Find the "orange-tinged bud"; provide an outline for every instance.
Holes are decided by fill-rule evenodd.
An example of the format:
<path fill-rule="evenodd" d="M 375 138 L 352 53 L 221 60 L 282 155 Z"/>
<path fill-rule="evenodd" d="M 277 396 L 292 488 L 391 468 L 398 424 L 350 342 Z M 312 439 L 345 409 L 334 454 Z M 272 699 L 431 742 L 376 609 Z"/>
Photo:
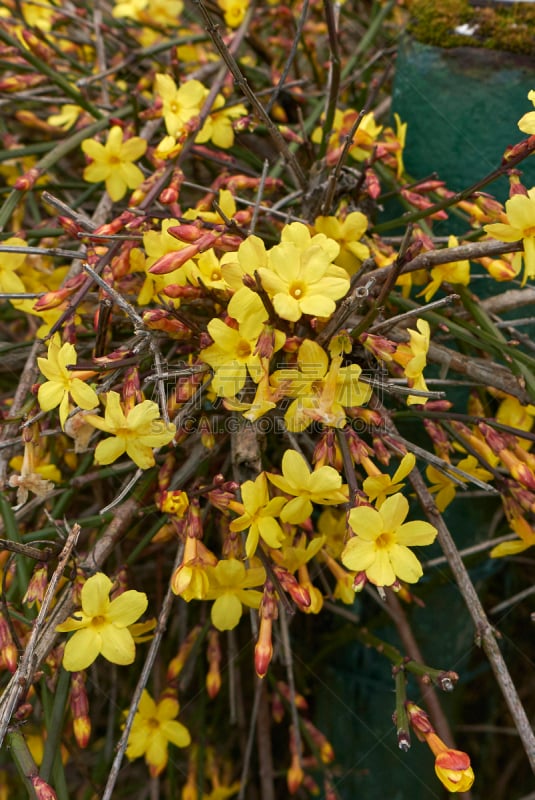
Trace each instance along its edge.
<path fill-rule="evenodd" d="M 271 581 L 267 580 L 264 586 L 264 593 L 259 608 L 260 622 L 258 639 L 255 648 L 255 667 L 257 674 L 260 678 L 264 677 L 271 661 L 273 652 L 272 639 L 272 630 L 273 620 L 278 618 L 278 605 L 273 585 Z"/>
<path fill-rule="evenodd" d="M 183 339 L 191 337 L 191 331 L 184 323 L 174 317 L 168 312 L 162 309 L 150 309 L 142 313 L 142 318 L 145 325 L 152 330 L 161 330 L 167 332 L 173 339 Z"/>
<path fill-rule="evenodd" d="M 38 85 L 42 83 L 46 80 L 45 76 L 37 74 L 27 74 L 23 75 L 14 75 L 0 80 L 0 92 L 15 92 L 24 91 L 30 88 Z"/>
<path fill-rule="evenodd" d="M 14 717 L 17 721 L 21 722 L 29 718 L 34 709 L 32 703 L 28 702 L 20 704 L 15 712 Z M 36 675 L 34 675 L 34 679 L 36 679 Z"/>
<path fill-rule="evenodd" d="M 17 110 L 14 116 L 19 122 L 27 127 L 44 132 L 48 134 L 53 133 L 57 134 L 58 129 L 42 120 L 33 112 L 26 110 Z"/>
<path fill-rule="evenodd" d="M 16 671 L 18 664 L 18 652 L 13 640 L 8 624 L 3 614 L 0 614 L 0 652 L 3 664 L 12 674 Z"/>
<path fill-rule="evenodd" d="M 353 580 L 352 587 L 354 592 L 358 593 L 362 591 L 368 581 L 367 576 L 365 572 L 361 571 L 356 573 Z"/>
<path fill-rule="evenodd" d="M 179 517 L 183 517 L 189 507 L 189 501 L 187 493 L 181 490 L 175 490 L 171 491 L 165 491 L 160 493 L 157 499 L 157 504 L 161 511 Z"/>
<path fill-rule="evenodd" d="M 65 282 L 64 286 L 58 290 L 45 293 L 33 306 L 33 310 L 37 312 L 48 310 L 55 308 L 62 304 L 65 300 L 76 292 L 86 280 L 86 275 L 82 273 Z"/>
<path fill-rule="evenodd" d="M 234 234 L 225 233 L 220 236 L 217 243 L 219 247 L 226 251 L 230 251 L 232 252 L 237 250 L 241 244 L 244 238 Z M 241 219 L 243 220 L 243 216 Z"/>
<path fill-rule="evenodd" d="M 272 619 L 266 618 L 261 618 L 260 623 L 258 640 L 255 646 L 255 651 L 254 660 L 256 672 L 259 678 L 263 678 L 266 674 L 273 655 L 272 636 Z"/>
<path fill-rule="evenodd" d="M 73 729 L 75 738 L 78 745 L 81 749 L 85 749 L 89 743 L 91 732 L 91 723 L 90 718 L 86 716 L 73 719 Z"/>
<path fill-rule="evenodd" d="M 23 28 L 22 33 L 22 37 L 27 45 L 29 50 L 45 62 L 52 62 L 56 53 L 31 31 Z"/>
<path fill-rule="evenodd" d="M 290 572 L 283 567 L 279 566 L 273 566 L 273 571 L 285 591 L 289 593 L 293 600 L 300 606 L 307 609 L 311 603 L 310 593 L 306 588 L 302 586 Z"/>
<path fill-rule="evenodd" d="M 37 602 L 42 603 L 48 584 L 48 571 L 46 563 L 37 563 L 31 577 L 25 594 L 22 601 L 31 607 Z"/>
<path fill-rule="evenodd" d="M 178 284 L 171 284 L 163 288 L 162 294 L 173 299 L 186 299 L 190 300 L 200 298 L 203 292 L 202 288 L 186 285 L 183 286 Z"/>
<path fill-rule="evenodd" d="M 365 468 L 370 476 L 380 474 L 380 470 L 370 461 L 369 457 L 373 455 L 373 449 L 356 434 L 353 430 L 350 429 L 346 431 L 346 435 L 351 456 L 355 463 L 361 463 Z"/>
<path fill-rule="evenodd" d="M 201 631 L 203 626 L 197 625 L 190 631 L 181 645 L 177 654 L 171 661 L 168 666 L 167 673 L 167 682 L 170 683 L 174 682 L 181 672 Z"/>
<path fill-rule="evenodd" d="M 68 217 L 59 215 L 56 219 L 60 226 L 70 235 L 75 238 L 78 238 L 80 234 L 85 234 L 86 231 L 72 219 Z"/>
<path fill-rule="evenodd" d="M 57 795 L 50 785 L 38 775 L 30 775 L 30 781 L 33 787 L 37 800 L 57 800 Z"/>
<path fill-rule="evenodd" d="M 91 732 L 91 722 L 89 716 L 89 703 L 85 684 L 86 680 L 86 676 L 84 672 L 72 672 L 71 685 L 70 705 L 73 718 L 73 724 L 74 734 L 79 747 L 83 749 L 88 745 Z"/>
<path fill-rule="evenodd" d="M 535 135 L 533 135 L 511 147 L 509 147 L 505 150 L 502 163 L 506 164 L 514 160 L 517 161 L 521 161 L 535 151 Z"/>
<path fill-rule="evenodd" d="M 303 782 L 304 774 L 298 754 L 293 754 L 290 767 L 287 773 L 287 783 L 289 794 L 295 794 Z"/>
<path fill-rule="evenodd" d="M 189 260 L 198 254 L 200 247 L 196 244 L 192 244 L 178 251 L 173 251 L 166 254 L 157 260 L 148 270 L 152 274 L 158 274 L 156 275 L 167 274 L 175 270 L 182 266 Z"/>
<path fill-rule="evenodd" d="M 364 183 L 364 187 L 366 192 L 372 199 L 376 199 L 381 194 L 382 190 L 381 185 L 379 181 L 377 176 L 373 170 L 367 170 L 365 176 Z"/>
<path fill-rule="evenodd" d="M 206 235 L 200 228 L 199 225 L 191 223 L 185 223 L 179 225 L 168 227 L 168 233 L 181 242 L 194 243 L 198 242 L 198 240 Z"/>
<path fill-rule="evenodd" d="M 422 709 L 412 702 L 406 702 L 406 709 L 410 723 L 420 740 L 424 740 L 427 734 L 435 733 L 428 716 Z"/>
<path fill-rule="evenodd" d="M 314 743 L 315 747 L 319 750 L 322 762 L 326 764 L 333 762 L 335 755 L 332 746 L 325 736 L 313 723 L 304 718 L 303 722 L 309 735 Z"/>
<path fill-rule="evenodd" d="M 20 191 L 28 191 L 33 187 L 43 172 L 40 168 L 32 167 L 25 173 L 16 179 L 14 183 L 14 188 Z"/>
<path fill-rule="evenodd" d="M 220 691 L 222 681 L 221 678 L 220 665 L 222 657 L 218 631 L 211 629 L 208 634 L 208 639 L 207 658 L 209 665 L 209 669 L 206 678 L 206 688 L 210 699 L 214 699 Z"/>

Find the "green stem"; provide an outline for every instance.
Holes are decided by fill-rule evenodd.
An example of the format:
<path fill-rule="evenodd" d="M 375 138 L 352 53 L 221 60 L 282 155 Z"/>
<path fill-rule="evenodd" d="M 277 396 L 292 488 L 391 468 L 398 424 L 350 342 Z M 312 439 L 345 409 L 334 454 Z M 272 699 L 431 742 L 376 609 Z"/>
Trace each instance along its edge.
<path fill-rule="evenodd" d="M 410 748 L 410 730 L 409 721 L 406 709 L 406 703 L 407 699 L 406 692 L 406 680 L 404 668 L 400 668 L 395 671 L 396 714 L 396 728 L 398 744 L 399 748 L 406 753 Z"/>
<path fill-rule="evenodd" d="M 31 778 L 37 776 L 38 772 L 37 767 L 22 733 L 18 730 L 9 730 L 6 736 L 7 743 L 11 756 L 20 775 L 31 800 L 39 800 L 38 796 L 32 783 Z"/>
<path fill-rule="evenodd" d="M 61 667 L 60 672 L 53 698 L 53 703 L 50 709 L 50 702 L 45 703 L 45 715 L 47 735 L 42 763 L 39 774 L 45 781 L 49 782 L 55 763 L 57 755 L 61 764 L 60 749 L 60 739 L 63 728 L 63 721 L 69 690 L 71 674 Z M 48 691 L 45 686 L 43 696 L 49 697 Z"/>

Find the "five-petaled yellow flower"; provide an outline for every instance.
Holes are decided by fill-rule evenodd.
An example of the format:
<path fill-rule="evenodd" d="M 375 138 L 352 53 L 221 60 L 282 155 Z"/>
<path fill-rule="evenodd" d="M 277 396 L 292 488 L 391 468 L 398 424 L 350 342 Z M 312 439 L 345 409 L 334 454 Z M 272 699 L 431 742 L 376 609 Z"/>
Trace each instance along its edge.
<path fill-rule="evenodd" d="M 243 563 L 233 558 L 220 560 L 216 566 L 207 568 L 210 585 L 206 595 L 206 599 L 215 599 L 211 612 L 211 622 L 220 631 L 234 629 L 238 624 L 242 615 L 244 605 L 253 608 L 259 608 L 263 593 L 254 588 L 262 585 L 266 579 L 266 574 L 263 567 L 254 567 L 247 569 Z"/>
<path fill-rule="evenodd" d="M 524 273 L 522 282 L 523 286 L 527 279 L 535 278 L 535 186 L 528 191 L 527 195 L 515 194 L 505 202 L 505 209 L 507 217 L 507 223 L 495 223 L 484 226 L 485 231 L 492 237 L 507 242 L 514 242 L 521 239 L 523 243 L 523 252 L 515 253 L 513 260 L 513 265 L 519 272 L 522 256 L 524 261 Z"/>
<path fill-rule="evenodd" d="M 270 548 L 279 548 L 284 540 L 285 536 L 283 531 L 276 519 L 286 502 L 285 498 L 277 497 L 270 500 L 266 475 L 263 471 L 254 481 L 246 481 L 241 486 L 241 493 L 243 504 L 243 511 L 242 515 L 230 523 L 230 530 L 234 532 L 242 531 L 248 528 L 249 532 L 247 536 L 245 547 L 247 557 L 251 558 L 256 551 L 260 536 Z"/>
<path fill-rule="evenodd" d="M 47 379 L 38 389 L 38 401 L 42 410 L 47 412 L 59 406 L 60 425 L 64 429 L 66 419 L 71 409 L 70 398 L 82 409 L 89 410 L 98 406 L 98 397 L 94 389 L 84 382 L 82 377 L 94 374 L 85 372 L 68 370 L 68 367 L 76 364 L 77 356 L 74 345 L 66 343 L 60 346 L 60 340 L 58 335 L 49 342 L 48 357 L 39 357 L 37 360 L 40 371 Z"/>
<path fill-rule="evenodd" d="M 304 314 L 326 318 L 334 312 L 336 305 L 335 301 L 343 297 L 348 291 L 350 286 L 348 272 L 333 263 L 339 253 L 339 245 L 333 240 L 320 233 L 312 237 L 307 227 L 303 223 L 296 222 L 285 226 L 281 234 L 281 242 L 268 252 L 268 266 L 257 268 L 263 287 L 271 298 L 276 312 L 283 319 L 295 322 Z"/>
<path fill-rule="evenodd" d="M 158 776 L 166 767 L 168 760 L 168 748 L 169 742 L 180 748 L 189 746 L 191 739 L 189 732 L 185 726 L 176 720 L 179 709 L 179 704 L 177 698 L 170 696 L 164 696 L 157 704 L 148 692 L 144 689 L 132 725 L 127 745 L 126 755 L 131 760 L 144 756 L 152 777 Z"/>
<path fill-rule="evenodd" d="M 382 504 L 380 510 L 366 506 L 360 506 L 351 510 L 349 514 L 349 524 L 355 536 L 348 541 L 341 555 L 342 563 L 349 569 L 356 572 L 365 572 L 368 580 L 378 586 L 391 586 L 398 578 L 409 583 L 416 583 L 423 574 L 421 564 L 408 546 L 432 544 L 438 532 L 430 523 L 422 521 L 404 522 L 409 510 L 409 505 L 406 498 L 399 493 L 386 498 Z"/>
<path fill-rule="evenodd" d="M 342 479 L 337 470 L 329 466 L 323 466 L 313 472 L 302 455 L 293 450 L 286 450 L 282 460 L 282 475 L 266 474 L 270 481 L 282 491 L 294 497 L 285 505 L 280 514 L 280 520 L 294 524 L 299 524 L 305 521 L 311 514 L 313 510 L 312 502 L 327 505 L 335 505 L 346 502 L 348 498 L 348 490 L 347 485 L 342 485 Z"/>
<path fill-rule="evenodd" d="M 194 80 L 188 80 L 178 87 L 171 76 L 159 73 L 155 77 L 155 89 L 163 104 L 163 115 L 167 132 L 171 136 L 176 137 L 184 131 L 187 125 L 194 117 L 198 116 L 202 105 L 208 92 L 201 82 Z"/>
<path fill-rule="evenodd" d="M 127 190 L 136 188 L 143 182 L 143 172 L 133 163 L 145 153 L 148 143 L 140 137 L 133 137 L 123 142 L 123 131 L 119 125 L 111 128 L 105 146 L 93 139 L 86 139 L 81 146 L 83 151 L 92 161 L 85 169 L 83 174 L 84 180 L 93 183 L 105 181 L 106 189 L 112 200 L 117 201 L 123 198 Z"/>
<path fill-rule="evenodd" d="M 125 591 L 110 602 L 109 595 L 113 583 L 104 573 L 97 573 L 86 581 L 81 592 L 81 609 L 55 629 L 59 632 L 75 632 L 66 644 L 63 659 L 63 667 L 69 671 L 79 671 L 85 669 L 101 654 L 110 662 L 121 665 L 131 664 L 135 657 L 135 644 L 132 634 L 128 628 L 145 612 L 148 602 L 146 593 L 133 590 Z"/>
<path fill-rule="evenodd" d="M 119 394 L 112 391 L 106 394 L 106 407 L 104 419 L 94 414 L 87 414 L 85 421 L 114 437 L 100 442 L 95 451 L 95 461 L 100 464 L 109 464 L 113 462 L 125 452 L 140 469 L 148 469 L 155 464 L 153 448 L 163 446 L 171 442 L 176 432 L 176 426 L 171 423 L 167 424 L 161 419 L 158 405 L 153 401 L 145 400 L 135 406 L 126 414 L 121 406 Z"/>

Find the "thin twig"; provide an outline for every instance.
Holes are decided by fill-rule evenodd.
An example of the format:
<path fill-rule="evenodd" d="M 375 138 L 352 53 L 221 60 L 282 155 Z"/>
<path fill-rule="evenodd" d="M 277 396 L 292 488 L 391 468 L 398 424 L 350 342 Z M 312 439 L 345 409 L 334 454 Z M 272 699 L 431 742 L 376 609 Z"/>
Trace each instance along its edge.
<path fill-rule="evenodd" d="M 75 546 L 81 529 L 78 524 L 74 524 L 69 533 L 59 559 L 58 564 L 50 580 L 38 615 L 33 624 L 32 631 L 17 669 L 9 685 L 14 687 L 9 693 L 7 701 L 0 715 L 0 748 L 3 741 L 12 716 L 23 696 L 29 688 L 35 671 L 37 667 L 36 644 L 42 633 L 46 623 L 46 618 L 55 595 L 58 585 L 68 561 Z"/>
<path fill-rule="evenodd" d="M 249 85 L 236 60 L 224 42 L 216 25 L 202 0 L 192 0 L 198 8 L 206 23 L 206 29 L 219 53 L 233 76 L 236 83 L 253 107 L 260 119 L 264 122 L 271 137 L 278 151 L 288 166 L 300 188 L 305 189 L 307 184 L 306 177 L 295 157 L 282 136 L 278 128 L 273 122 Z M 252 14 L 255 4 L 251 4 L 248 13 Z"/>

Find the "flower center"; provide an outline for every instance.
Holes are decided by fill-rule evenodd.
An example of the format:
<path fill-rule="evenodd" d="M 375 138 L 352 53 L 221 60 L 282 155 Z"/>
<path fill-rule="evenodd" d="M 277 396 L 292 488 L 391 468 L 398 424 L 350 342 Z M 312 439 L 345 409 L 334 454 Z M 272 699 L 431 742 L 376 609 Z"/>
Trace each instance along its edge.
<path fill-rule="evenodd" d="M 156 730 L 159 728 L 160 724 L 157 718 L 151 717 L 147 719 L 146 723 L 148 728 L 152 730 Z"/>
<path fill-rule="evenodd" d="M 171 113 L 175 114 L 179 112 L 179 105 L 176 101 L 172 101 L 169 105 L 169 109 Z"/>
<path fill-rule="evenodd" d="M 535 237 L 535 225 L 524 229 L 522 233 L 523 233 L 523 238 L 534 237 Z"/>
<path fill-rule="evenodd" d="M 300 281 L 296 281 L 291 284 L 289 288 L 289 292 L 291 296 L 295 298 L 296 300 L 300 300 L 304 296 L 306 291 L 306 287 L 304 283 Z"/>
<path fill-rule="evenodd" d="M 375 547 L 378 549 L 383 549 L 387 550 L 392 548 L 396 541 L 393 533 L 389 532 L 384 532 L 380 535 L 379 535 L 375 541 Z"/>
<path fill-rule="evenodd" d="M 91 626 L 98 629 L 102 627 L 106 624 L 106 617 L 102 615 L 98 615 L 93 617 L 91 621 Z"/>
<path fill-rule="evenodd" d="M 243 359 L 248 359 L 251 355 L 252 351 L 250 343 L 246 340 L 241 339 L 236 347 L 236 351 L 238 358 Z"/>
<path fill-rule="evenodd" d="M 122 163 L 121 162 L 121 158 L 117 155 L 111 155 L 108 160 L 109 164 L 113 164 L 114 165 Z"/>
<path fill-rule="evenodd" d="M 221 279 L 221 272 L 216 270 L 214 270 L 211 275 L 211 279 L 212 281 L 216 281 Z"/>

